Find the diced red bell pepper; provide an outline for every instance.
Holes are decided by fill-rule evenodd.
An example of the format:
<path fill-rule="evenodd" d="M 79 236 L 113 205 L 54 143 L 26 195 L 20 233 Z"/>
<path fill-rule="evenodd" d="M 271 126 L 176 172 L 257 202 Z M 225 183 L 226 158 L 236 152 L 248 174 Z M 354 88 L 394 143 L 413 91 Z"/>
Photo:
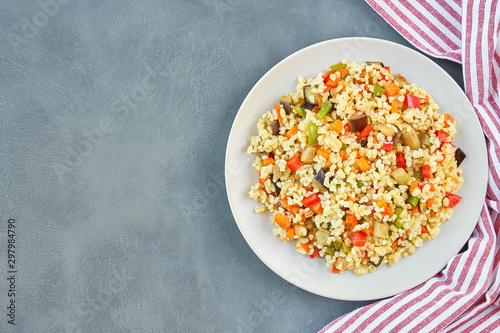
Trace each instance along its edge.
<path fill-rule="evenodd" d="M 323 212 L 323 208 L 321 204 L 321 202 L 318 202 L 316 203 L 310 207 L 316 214 L 322 214 Z"/>
<path fill-rule="evenodd" d="M 314 205 L 319 202 L 321 202 L 321 200 L 318 193 L 315 193 L 307 197 L 305 197 L 302 201 L 302 203 L 304 207 L 309 207 Z"/>
<path fill-rule="evenodd" d="M 432 174 L 431 169 L 429 165 L 424 165 L 422 168 L 421 173 L 422 177 L 427 178 L 432 178 Z"/>
<path fill-rule="evenodd" d="M 349 123 L 347 123 L 344 125 L 344 129 L 345 133 L 344 134 L 348 132 L 349 130 Z"/>
<path fill-rule="evenodd" d="M 387 142 L 386 142 L 382 145 L 381 149 L 384 150 L 388 151 L 392 151 L 394 147 L 394 143 L 391 141 Z"/>
<path fill-rule="evenodd" d="M 334 80 L 330 79 L 325 83 L 325 86 L 332 88 L 336 88 L 338 85 L 338 84 L 341 80 L 341 78 L 335 77 L 335 79 Z"/>
<path fill-rule="evenodd" d="M 319 253 L 319 249 L 316 247 L 314 247 L 313 253 L 310 255 L 309 255 L 311 259 L 314 259 Z"/>
<path fill-rule="evenodd" d="M 459 195 L 449 193 L 445 195 L 445 198 L 448 198 L 449 202 L 447 206 L 445 207 L 449 208 L 452 208 L 458 204 L 461 200 L 462 199 Z"/>
<path fill-rule="evenodd" d="M 329 80 L 330 76 L 332 73 L 332 71 L 328 71 L 328 72 L 323 75 L 322 74 L 323 82 L 325 83 Z"/>
<path fill-rule="evenodd" d="M 369 125 L 365 126 L 363 130 L 362 130 L 360 134 L 361 138 L 364 138 L 368 136 L 369 134 L 373 129 L 373 127 Z"/>
<path fill-rule="evenodd" d="M 423 188 L 425 185 L 429 185 L 430 189 L 431 192 L 435 192 L 436 190 L 433 184 L 429 182 L 423 182 L 419 184 L 420 191 L 421 190 L 423 190 Z"/>
<path fill-rule="evenodd" d="M 390 73 L 391 71 L 389 66 L 384 66 L 386 67 L 381 67 L 386 70 Z M 383 79 L 386 80 L 386 76 L 384 74 L 380 73 Z"/>
<path fill-rule="evenodd" d="M 401 236 L 399 237 L 395 240 L 391 246 L 392 249 L 395 249 L 398 245 L 399 247 L 399 242 L 403 240 L 403 236 L 402 238 Z"/>
<path fill-rule="evenodd" d="M 438 140 L 442 143 L 446 142 L 447 137 L 446 133 L 442 130 L 440 130 L 436 132 L 436 136 L 438 137 Z"/>
<path fill-rule="evenodd" d="M 408 94 L 407 93 L 404 97 L 404 105 L 408 108 L 416 108 L 420 109 L 421 107 L 420 99 L 416 96 Z"/>
<path fill-rule="evenodd" d="M 303 163 L 298 156 L 294 156 L 287 162 L 287 166 L 293 171 L 295 172 L 301 168 L 303 164 Z"/>
<path fill-rule="evenodd" d="M 357 232 L 352 233 L 350 238 L 354 246 L 361 247 L 365 245 L 367 240 L 367 234 L 362 231 L 355 231 Z"/>
<path fill-rule="evenodd" d="M 398 152 L 396 158 L 396 164 L 397 166 L 402 168 L 406 168 L 406 164 L 404 156 L 402 152 Z"/>

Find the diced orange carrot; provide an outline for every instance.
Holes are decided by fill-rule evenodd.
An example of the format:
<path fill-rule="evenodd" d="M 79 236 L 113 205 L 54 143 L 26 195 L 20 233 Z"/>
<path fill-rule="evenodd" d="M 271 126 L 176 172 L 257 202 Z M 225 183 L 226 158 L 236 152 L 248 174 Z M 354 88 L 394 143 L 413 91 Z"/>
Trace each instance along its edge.
<path fill-rule="evenodd" d="M 455 120 L 454 119 L 452 116 L 446 113 L 444 115 L 444 119 L 445 125 L 446 127 L 450 126 L 448 124 L 448 120 L 453 124 Z"/>
<path fill-rule="evenodd" d="M 377 202 L 377 206 L 382 209 L 381 210 L 382 215 L 386 215 L 390 217 L 392 217 L 393 214 L 391 210 L 388 206 L 385 200 L 381 200 Z"/>
<path fill-rule="evenodd" d="M 346 91 L 346 86 L 341 87 L 343 88 L 338 92 L 340 94 Z"/>
<path fill-rule="evenodd" d="M 339 77 L 335 77 L 335 79 L 330 79 L 325 83 L 325 87 L 326 86 L 330 88 L 335 88 L 339 85 L 338 84 L 341 80 L 341 78 Z"/>
<path fill-rule="evenodd" d="M 299 212 L 300 208 L 298 205 L 290 205 L 288 208 L 288 209 L 291 213 L 295 215 L 296 214 Z"/>
<path fill-rule="evenodd" d="M 419 206 L 417 205 L 413 207 L 411 211 L 411 213 L 415 214 L 419 212 Z"/>
<path fill-rule="evenodd" d="M 433 198 L 429 198 L 426 202 L 426 206 L 427 208 L 431 208 L 433 203 L 434 198 L 433 200 Z"/>
<path fill-rule="evenodd" d="M 373 234 L 374 231 L 373 228 L 370 227 L 370 228 L 363 229 L 362 231 L 368 236 L 372 234 Z"/>
<path fill-rule="evenodd" d="M 321 148 L 317 150 L 316 155 L 318 156 L 322 156 L 324 158 L 328 161 L 330 156 L 330 152 L 329 152 L 326 150 L 322 148 Z"/>
<path fill-rule="evenodd" d="M 356 154 L 356 158 L 358 158 L 358 159 L 362 157 L 359 150 L 355 150 Z"/>
<path fill-rule="evenodd" d="M 274 163 L 274 161 L 273 157 L 267 157 L 269 158 L 265 158 L 263 161 L 264 166 L 267 166 Z"/>
<path fill-rule="evenodd" d="M 309 253 L 310 249 L 309 244 L 307 243 L 301 243 L 302 248 L 303 248 L 307 255 Z"/>
<path fill-rule="evenodd" d="M 279 105 L 275 105 L 274 108 L 277 114 L 277 117 L 280 124 L 283 124 L 283 119 L 281 115 L 281 107 Z"/>
<path fill-rule="evenodd" d="M 398 107 L 398 105 L 396 101 L 397 100 L 393 100 L 391 103 L 391 113 L 399 113 L 400 111 Z"/>
<path fill-rule="evenodd" d="M 313 205 L 309 207 L 317 214 L 319 214 L 323 213 L 323 208 L 320 201 L 316 203 Z"/>
<path fill-rule="evenodd" d="M 378 142 L 379 144 L 379 141 L 374 135 L 373 138 L 373 143 L 377 144 Z"/>
<path fill-rule="evenodd" d="M 427 95 L 425 95 L 424 100 L 424 104 L 428 104 L 429 102 L 429 96 Z"/>
<path fill-rule="evenodd" d="M 357 201 L 357 198 L 354 196 L 351 196 L 346 200 L 354 203 Z"/>
<path fill-rule="evenodd" d="M 356 132 L 355 135 L 357 140 L 360 140 L 362 137 L 360 132 Z"/>
<path fill-rule="evenodd" d="M 288 239 L 292 239 L 294 237 L 295 233 L 295 231 L 293 227 L 290 227 L 286 229 L 286 236 Z"/>
<path fill-rule="evenodd" d="M 333 263 L 332 265 L 332 273 L 339 273 L 342 271 L 338 269 L 337 269 L 335 265 Z"/>
<path fill-rule="evenodd" d="M 346 225 L 353 227 L 357 225 L 358 223 L 358 221 L 355 215 L 353 214 L 347 214 L 346 217 Z"/>
<path fill-rule="evenodd" d="M 395 83 L 391 82 L 387 84 L 385 88 L 385 94 L 387 97 L 392 96 L 393 96 L 399 93 L 400 89 Z"/>
<path fill-rule="evenodd" d="M 428 229 L 424 226 L 421 226 L 421 233 L 429 233 Z"/>
<path fill-rule="evenodd" d="M 289 228 L 291 224 L 290 220 L 285 214 L 281 213 L 277 213 L 274 217 L 274 222 L 275 222 L 284 229 L 285 229 Z"/>
<path fill-rule="evenodd" d="M 412 194 L 415 189 L 419 188 L 419 185 L 417 181 L 413 181 L 415 182 L 410 186 L 409 192 L 412 196 L 414 194 Z"/>
<path fill-rule="evenodd" d="M 260 170 L 258 171 L 259 177 L 259 183 L 263 184 L 264 186 L 265 182 L 270 178 L 263 178 L 262 179 Z"/>
<path fill-rule="evenodd" d="M 347 154 L 345 150 L 341 150 L 339 154 L 342 160 L 343 161 L 347 160 Z"/>
<path fill-rule="evenodd" d="M 365 172 L 369 170 L 371 167 L 369 163 L 363 158 L 358 158 L 355 163 L 361 170 Z"/>
<path fill-rule="evenodd" d="M 296 125 L 294 126 L 284 134 L 288 139 L 289 139 L 298 132 L 298 125 Z"/>
<path fill-rule="evenodd" d="M 340 134 L 342 131 L 343 127 L 342 120 L 341 122 L 338 118 L 337 121 L 336 119 L 332 126 L 332 130 L 334 130 Z"/>
<path fill-rule="evenodd" d="M 430 191 L 432 192 L 436 191 L 436 190 L 433 184 L 428 182 L 429 183 L 425 183 L 428 184 L 430 187 Z"/>
<path fill-rule="evenodd" d="M 340 77 L 343 78 L 344 78 L 349 74 L 349 70 L 345 69 L 339 69 L 336 71 L 340 73 Z"/>

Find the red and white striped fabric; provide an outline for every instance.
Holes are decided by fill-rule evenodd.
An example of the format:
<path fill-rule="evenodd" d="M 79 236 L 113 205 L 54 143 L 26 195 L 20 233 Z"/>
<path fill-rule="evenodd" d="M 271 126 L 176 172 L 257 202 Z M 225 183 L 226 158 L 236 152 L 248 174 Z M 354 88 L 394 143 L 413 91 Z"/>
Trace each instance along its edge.
<path fill-rule="evenodd" d="M 500 47 L 498 43 L 500 30 L 500 9 L 496 0 L 366 0 L 370 5 L 390 24 L 413 45 L 432 56 L 451 60 L 462 64 L 465 83 L 465 91 L 477 114 L 485 133 L 489 159 L 489 175 L 487 193 L 479 221 L 468 243 L 468 250 L 452 258 L 446 268 L 425 283 L 399 295 L 358 309 L 332 322 L 319 332 L 453 332 L 500 332 L 500 158 L 500 83 Z"/>

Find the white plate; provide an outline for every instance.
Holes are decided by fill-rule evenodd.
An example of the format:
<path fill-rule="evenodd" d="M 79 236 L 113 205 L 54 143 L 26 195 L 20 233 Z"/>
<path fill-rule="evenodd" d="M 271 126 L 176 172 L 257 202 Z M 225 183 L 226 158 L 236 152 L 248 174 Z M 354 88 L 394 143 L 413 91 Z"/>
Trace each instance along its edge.
<path fill-rule="evenodd" d="M 343 38 L 323 42 L 307 47 L 287 57 L 266 73 L 251 90 L 241 106 L 232 126 L 227 146 L 225 172 L 227 193 L 232 212 L 243 236 L 252 249 L 265 264 L 284 279 L 307 291 L 330 298 L 349 300 L 368 300 L 388 297 L 412 288 L 427 280 L 444 268 L 449 260 L 458 253 L 470 236 L 477 222 L 485 195 L 487 178 L 487 158 L 485 142 L 480 124 L 466 96 L 454 80 L 441 68 L 422 54 L 401 45 L 383 40 L 368 38 Z M 298 76 L 313 77 L 330 65 L 337 63 L 344 59 L 352 62 L 381 61 L 396 73 L 401 73 L 408 81 L 416 84 L 430 93 L 440 107 L 439 113 L 447 112 L 456 119 L 458 132 L 453 142 L 467 153 L 467 157 L 462 164 L 464 183 L 458 194 L 464 199 L 456 206 L 453 218 L 443 224 L 439 235 L 416 250 L 415 254 L 403 258 L 391 268 L 386 265 L 379 267 L 374 273 L 357 276 L 350 272 L 343 274 L 332 274 L 325 264 L 325 259 L 312 259 L 295 251 L 294 246 L 274 237 L 272 233 L 271 213 L 256 214 L 253 210 L 258 204 L 249 197 L 248 192 L 257 179 L 257 171 L 250 166 L 254 157 L 247 155 L 246 150 L 251 136 L 257 135 L 256 123 L 264 112 L 272 109 L 280 95 L 295 91 Z"/>

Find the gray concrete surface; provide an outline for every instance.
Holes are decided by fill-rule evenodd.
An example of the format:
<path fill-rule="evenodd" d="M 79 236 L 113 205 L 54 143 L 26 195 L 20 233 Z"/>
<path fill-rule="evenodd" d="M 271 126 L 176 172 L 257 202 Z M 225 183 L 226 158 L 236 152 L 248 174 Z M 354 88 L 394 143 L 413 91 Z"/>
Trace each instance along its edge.
<path fill-rule="evenodd" d="M 281 59 L 310 44 L 337 37 L 373 36 L 409 45 L 362 0 L 316 1 L 195 0 L 185 1 L 135 0 L 55 1 L 7 0 L 0 2 L 0 254 L 0 288 L 0 332 L 315 332 L 334 319 L 369 302 L 348 302 L 323 298 L 294 287 L 270 271 L 248 247 L 233 220 L 224 189 L 224 155 L 231 124 L 243 99 L 259 78 Z M 7 259 L 8 221 L 15 218 L 15 326 L 8 324 L 9 288 Z M 461 66 L 449 62 L 438 62 L 461 83 Z"/>

